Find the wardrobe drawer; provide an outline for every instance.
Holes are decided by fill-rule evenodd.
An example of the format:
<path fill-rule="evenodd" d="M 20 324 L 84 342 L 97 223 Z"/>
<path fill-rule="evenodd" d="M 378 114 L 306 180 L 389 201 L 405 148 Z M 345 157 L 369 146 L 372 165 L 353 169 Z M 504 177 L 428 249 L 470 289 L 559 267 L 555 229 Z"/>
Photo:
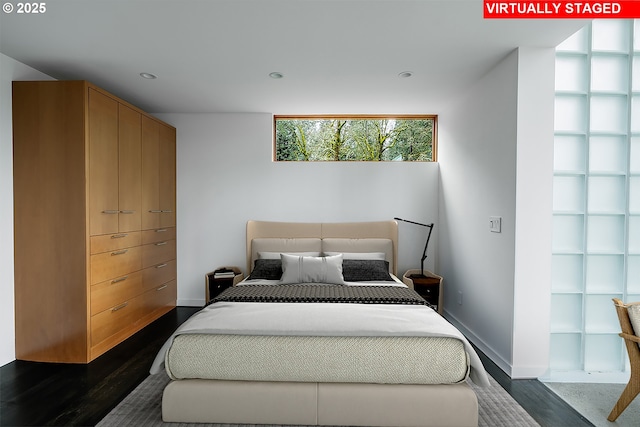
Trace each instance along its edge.
<path fill-rule="evenodd" d="M 142 270 L 143 278 L 143 287 L 145 291 L 152 288 L 160 286 L 172 280 L 176 280 L 176 260 L 171 260 Z"/>
<path fill-rule="evenodd" d="M 143 292 L 143 288 L 142 284 L 143 278 L 143 271 L 137 271 L 129 274 L 102 282 L 92 286 L 90 295 L 91 301 L 91 316 L 95 315 L 105 310 L 116 306 L 124 302 L 133 298 Z"/>
<path fill-rule="evenodd" d="M 162 228 L 150 230 L 146 230 L 142 231 L 142 244 L 156 243 L 168 240 L 176 239 L 176 227 L 169 227 L 167 228 Z"/>
<path fill-rule="evenodd" d="M 144 315 L 148 314 L 162 307 L 169 306 L 175 306 L 175 302 L 177 297 L 177 292 L 176 279 L 148 291 L 144 295 Z"/>
<path fill-rule="evenodd" d="M 143 268 L 154 266 L 174 259 L 176 258 L 176 240 L 165 240 L 162 241 L 142 246 L 142 264 Z"/>
<path fill-rule="evenodd" d="M 92 236 L 90 238 L 90 253 L 94 254 L 137 246 L 141 245 L 141 232 L 131 232 L 127 233 L 121 233 L 104 235 Z"/>
<path fill-rule="evenodd" d="M 143 304 L 144 298 L 144 294 L 121 303 L 97 314 L 91 317 L 91 346 L 95 346 L 106 339 L 132 325 L 143 315 L 145 305 Z"/>
<path fill-rule="evenodd" d="M 91 274 L 91 284 L 97 284 L 110 279 L 114 279 L 142 269 L 141 255 L 142 251 L 140 246 L 123 249 L 92 255 L 90 260 Z"/>

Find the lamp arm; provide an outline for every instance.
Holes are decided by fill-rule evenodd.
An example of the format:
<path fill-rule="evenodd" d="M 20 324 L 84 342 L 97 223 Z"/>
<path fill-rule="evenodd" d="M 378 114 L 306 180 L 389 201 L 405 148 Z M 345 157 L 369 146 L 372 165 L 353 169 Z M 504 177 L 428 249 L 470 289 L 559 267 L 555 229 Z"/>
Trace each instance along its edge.
<path fill-rule="evenodd" d="M 429 231 L 428 235 L 421 260 L 421 275 L 424 276 L 424 261 L 426 260 L 427 256 L 427 251 L 430 239 L 434 224 L 432 223 L 424 226 L 429 227 Z"/>
<path fill-rule="evenodd" d="M 421 259 L 421 276 L 424 277 L 424 262 L 427 257 L 427 251 L 431 235 L 434 225 L 434 223 L 426 224 L 421 223 L 408 220 L 396 217 L 393 219 L 422 226 L 430 228 Z"/>
<path fill-rule="evenodd" d="M 428 227 L 433 227 L 434 224 L 433 223 L 429 224 L 425 224 L 408 220 L 396 217 L 394 217 L 394 220 L 398 220 L 401 221 L 418 225 Z"/>

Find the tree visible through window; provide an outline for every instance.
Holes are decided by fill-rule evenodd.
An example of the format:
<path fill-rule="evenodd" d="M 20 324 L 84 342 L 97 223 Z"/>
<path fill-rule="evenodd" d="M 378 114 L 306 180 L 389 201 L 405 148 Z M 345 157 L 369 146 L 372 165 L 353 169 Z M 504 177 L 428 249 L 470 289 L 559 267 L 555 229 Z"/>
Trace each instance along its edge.
<path fill-rule="evenodd" d="M 429 116 L 359 116 L 355 117 L 349 116 L 342 117 L 334 116 L 275 116 L 275 161 L 436 161 L 436 116 Z"/>

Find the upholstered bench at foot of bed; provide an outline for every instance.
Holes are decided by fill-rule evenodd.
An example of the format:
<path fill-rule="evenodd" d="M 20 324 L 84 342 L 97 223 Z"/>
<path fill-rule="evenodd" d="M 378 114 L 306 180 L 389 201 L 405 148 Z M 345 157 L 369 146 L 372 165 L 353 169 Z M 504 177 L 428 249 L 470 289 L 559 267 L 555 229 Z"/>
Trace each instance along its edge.
<path fill-rule="evenodd" d="M 317 383 L 198 380 L 171 381 L 163 392 L 162 413 L 164 422 L 306 425 L 413 426 L 478 426 L 478 405 L 476 395 L 466 383 L 447 385 L 400 385 L 349 383 Z"/>

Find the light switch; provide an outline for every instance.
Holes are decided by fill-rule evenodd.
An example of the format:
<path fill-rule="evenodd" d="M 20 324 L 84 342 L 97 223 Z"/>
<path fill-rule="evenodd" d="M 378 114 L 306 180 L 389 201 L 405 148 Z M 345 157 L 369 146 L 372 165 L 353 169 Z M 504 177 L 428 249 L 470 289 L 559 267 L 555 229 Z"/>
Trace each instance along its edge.
<path fill-rule="evenodd" d="M 493 232 L 497 233 L 501 233 L 501 222 L 502 218 L 498 216 L 492 216 L 489 218 L 490 222 L 490 231 Z"/>

